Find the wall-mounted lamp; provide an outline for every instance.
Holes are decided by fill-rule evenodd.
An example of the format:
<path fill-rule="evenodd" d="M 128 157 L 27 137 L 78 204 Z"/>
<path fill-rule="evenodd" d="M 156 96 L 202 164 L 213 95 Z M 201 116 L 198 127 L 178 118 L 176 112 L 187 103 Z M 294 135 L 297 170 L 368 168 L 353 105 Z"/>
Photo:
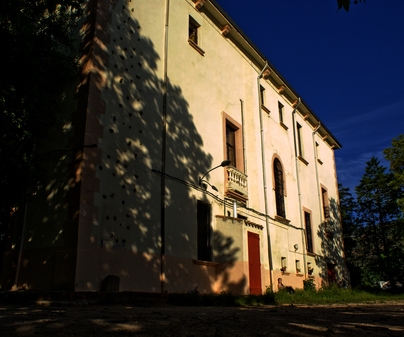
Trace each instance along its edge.
<path fill-rule="evenodd" d="M 203 187 L 205 191 L 207 187 L 205 184 L 209 185 L 213 190 L 218 192 L 218 190 L 215 186 L 211 184 L 206 180 L 201 180 L 199 183 L 199 185 Z"/>
<path fill-rule="evenodd" d="M 229 160 L 223 160 L 220 165 L 217 166 L 212 168 L 205 173 L 202 177 L 200 177 L 198 182 L 200 187 L 201 185 L 202 187 L 202 182 L 204 177 L 210 172 L 220 167 L 225 167 L 231 164 L 231 161 Z M 205 182 L 212 187 L 213 190 L 218 191 L 216 187 L 212 185 L 205 180 L 204 182 Z"/>
<path fill-rule="evenodd" d="M 294 248 L 296 252 L 298 249 L 298 244 L 294 244 Z"/>

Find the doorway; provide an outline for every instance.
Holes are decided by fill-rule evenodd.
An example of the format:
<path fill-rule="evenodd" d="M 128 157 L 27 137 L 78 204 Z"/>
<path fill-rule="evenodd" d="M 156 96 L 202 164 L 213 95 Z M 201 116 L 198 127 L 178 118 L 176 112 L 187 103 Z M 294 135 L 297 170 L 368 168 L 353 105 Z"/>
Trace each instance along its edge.
<path fill-rule="evenodd" d="M 249 270 L 250 294 L 262 294 L 261 281 L 261 274 L 260 251 L 260 242 L 259 235 L 255 233 L 248 232 L 248 250 Z"/>

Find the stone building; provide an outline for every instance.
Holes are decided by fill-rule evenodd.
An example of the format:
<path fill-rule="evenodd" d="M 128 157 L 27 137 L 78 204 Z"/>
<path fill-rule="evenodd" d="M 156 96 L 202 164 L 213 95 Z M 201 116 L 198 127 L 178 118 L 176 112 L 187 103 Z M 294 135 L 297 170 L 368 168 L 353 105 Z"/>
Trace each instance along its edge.
<path fill-rule="evenodd" d="M 263 293 L 268 286 L 276 290 L 277 279 L 281 277 L 285 285 L 302 288 L 304 279 L 312 277 L 318 287 L 323 283 L 347 280 L 338 207 L 337 180 L 334 151 L 342 146 L 299 95 L 214 0 L 91 0 L 86 5 L 86 19 L 81 28 L 81 79 L 74 86 L 55 128 L 52 141 L 41 150 L 48 178 L 35 200 L 20 208 L 14 218 L 14 235 L 4 258 L 0 289 L 17 288 L 85 291 L 112 290 L 154 292 L 185 292 L 198 285 L 200 292 Z"/>

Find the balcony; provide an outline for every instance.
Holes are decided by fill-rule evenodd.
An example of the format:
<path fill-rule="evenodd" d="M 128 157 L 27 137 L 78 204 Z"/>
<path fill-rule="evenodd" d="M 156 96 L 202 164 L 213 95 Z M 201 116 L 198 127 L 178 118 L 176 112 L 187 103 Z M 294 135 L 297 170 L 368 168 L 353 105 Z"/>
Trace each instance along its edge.
<path fill-rule="evenodd" d="M 226 190 L 226 194 L 238 200 L 245 202 L 248 198 L 248 194 L 247 175 L 232 166 L 227 166 L 226 169 L 227 173 Z"/>

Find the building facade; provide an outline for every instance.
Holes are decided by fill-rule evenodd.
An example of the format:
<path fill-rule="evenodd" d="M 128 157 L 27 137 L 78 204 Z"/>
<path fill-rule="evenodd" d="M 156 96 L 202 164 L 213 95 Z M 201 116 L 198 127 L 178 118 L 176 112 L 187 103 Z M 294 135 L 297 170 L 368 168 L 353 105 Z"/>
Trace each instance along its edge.
<path fill-rule="evenodd" d="M 51 143 L 41 150 L 49 178 L 33 201 L 19 209 L 14 216 L 14 234 L 4 257 L 1 284 L 2 289 L 16 288 L 87 291 L 112 290 L 152 292 L 185 292 L 198 285 L 200 292 L 263 293 L 269 286 L 276 290 L 277 279 L 282 278 L 285 285 L 302 288 L 304 279 L 312 278 L 317 286 L 330 282 L 348 281 L 338 207 L 338 194 L 334 150 L 342 147 L 329 130 L 214 0 L 91 0 L 86 5 L 87 17 L 81 28 L 82 75 L 58 121 Z"/>

